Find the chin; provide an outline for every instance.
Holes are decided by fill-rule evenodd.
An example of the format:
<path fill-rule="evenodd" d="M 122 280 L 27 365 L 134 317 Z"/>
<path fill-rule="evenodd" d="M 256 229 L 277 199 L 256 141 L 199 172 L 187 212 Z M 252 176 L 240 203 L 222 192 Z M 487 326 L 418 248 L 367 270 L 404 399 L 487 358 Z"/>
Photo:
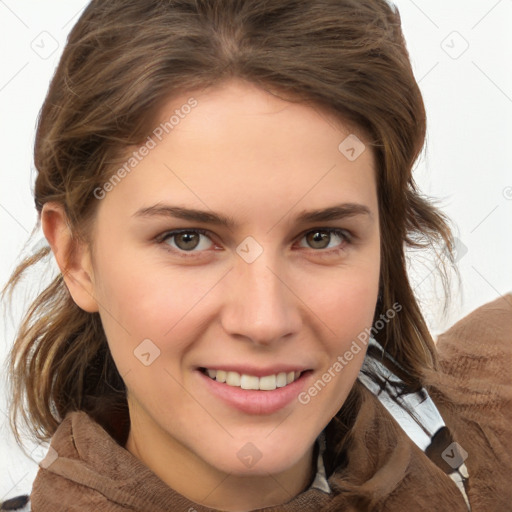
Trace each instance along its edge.
<path fill-rule="evenodd" d="M 210 464 L 223 472 L 239 476 L 265 476 L 282 473 L 290 469 L 299 462 L 306 454 L 310 445 L 306 438 L 302 441 L 294 440 L 285 446 L 281 441 L 276 439 L 272 440 L 270 436 L 261 438 L 261 441 L 233 441 L 230 445 L 221 449 L 220 453 L 210 453 L 208 459 L 204 458 Z M 227 457 L 228 452 L 234 456 Z M 290 435 L 289 439 L 293 439 Z"/>

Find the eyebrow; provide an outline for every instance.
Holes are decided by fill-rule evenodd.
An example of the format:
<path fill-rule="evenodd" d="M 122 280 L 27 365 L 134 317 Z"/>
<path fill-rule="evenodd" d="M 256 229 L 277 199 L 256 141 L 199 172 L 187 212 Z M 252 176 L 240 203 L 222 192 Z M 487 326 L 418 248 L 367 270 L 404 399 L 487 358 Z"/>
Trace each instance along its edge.
<path fill-rule="evenodd" d="M 236 227 L 236 223 L 232 217 L 226 216 L 210 211 L 206 211 L 175 206 L 159 203 L 152 206 L 139 209 L 132 216 L 137 218 L 166 217 L 178 218 L 184 220 L 226 227 L 230 231 Z M 357 203 L 344 203 L 317 210 L 305 210 L 298 214 L 294 220 L 298 223 L 304 223 L 321 222 L 335 220 L 340 220 L 345 218 L 363 215 L 374 219 L 371 210 L 365 205 Z"/>

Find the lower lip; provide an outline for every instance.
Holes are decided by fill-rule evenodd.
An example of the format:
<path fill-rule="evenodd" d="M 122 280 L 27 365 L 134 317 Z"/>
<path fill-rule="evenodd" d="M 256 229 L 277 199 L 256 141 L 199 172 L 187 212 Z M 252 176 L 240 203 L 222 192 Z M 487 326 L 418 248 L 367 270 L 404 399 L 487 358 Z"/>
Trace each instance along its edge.
<path fill-rule="evenodd" d="M 294 401 L 305 387 L 312 374 L 312 371 L 306 371 L 295 381 L 281 388 L 277 388 L 271 391 L 253 390 L 245 390 L 239 387 L 230 386 L 224 383 L 220 383 L 198 370 L 197 372 L 211 393 L 218 397 L 228 405 L 247 414 L 260 415 L 268 415 L 276 412 L 282 409 Z"/>

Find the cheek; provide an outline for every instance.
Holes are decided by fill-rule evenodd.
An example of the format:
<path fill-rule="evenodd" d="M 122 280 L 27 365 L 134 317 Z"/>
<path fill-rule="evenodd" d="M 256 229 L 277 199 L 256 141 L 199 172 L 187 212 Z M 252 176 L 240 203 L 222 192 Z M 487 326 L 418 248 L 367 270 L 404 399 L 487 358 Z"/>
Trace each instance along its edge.
<path fill-rule="evenodd" d="M 177 269 L 144 260 L 144 256 L 135 254 L 131 257 L 121 255 L 103 260 L 98 272 L 97 300 L 101 303 L 100 314 L 112 355 L 121 375 L 140 365 L 135 358 L 139 345 L 146 340 L 151 340 L 163 356 L 168 355 L 172 357 L 184 351 L 194 338 L 201 324 L 199 320 L 204 319 L 207 300 L 201 300 L 215 284 L 219 277 L 213 272 L 203 272 L 192 269 Z"/>
<path fill-rule="evenodd" d="M 343 268 L 336 272 L 331 272 L 320 278 L 306 280 L 302 286 L 304 301 L 317 316 L 327 330 L 338 340 L 338 344 L 345 342 L 352 336 L 356 336 L 363 329 L 371 326 L 377 300 L 379 280 L 379 270 L 378 261 L 369 266 Z"/>
<path fill-rule="evenodd" d="M 377 299 L 378 287 L 371 284 L 365 286 L 354 287 L 344 293 L 341 293 L 337 303 L 336 311 L 331 310 L 331 324 L 337 335 L 334 341 L 330 344 L 329 351 L 331 358 L 328 364 L 329 368 L 337 362 L 341 362 L 342 369 L 336 364 L 336 374 L 343 373 L 343 380 L 355 380 L 363 361 L 366 350 L 368 338 L 366 335 L 371 327 Z"/>
<path fill-rule="evenodd" d="M 325 292 L 310 299 L 315 306 L 314 310 L 318 315 L 325 327 L 326 358 L 322 370 L 321 381 L 316 388 L 323 389 L 322 385 L 328 383 L 331 392 L 324 395 L 325 399 L 331 393 L 337 405 L 333 405 L 333 414 L 345 399 L 360 370 L 364 359 L 375 310 L 378 293 L 379 275 L 378 260 L 370 266 L 341 273 L 338 279 L 334 279 L 335 285 L 331 282 Z"/>
<path fill-rule="evenodd" d="M 357 378 L 365 357 L 378 293 L 378 280 L 358 278 L 357 274 L 353 274 L 351 279 L 344 279 L 345 287 L 330 288 L 329 293 L 323 295 L 322 303 L 319 307 L 322 322 L 326 325 L 324 341 L 325 357 L 314 381 L 298 398 L 299 402 L 308 409 L 311 416 L 318 418 L 319 425 L 334 416 L 345 401 Z"/>
<path fill-rule="evenodd" d="M 362 246 L 356 247 L 338 267 L 329 267 L 312 272 L 304 272 L 296 283 L 304 294 L 305 301 L 324 323 L 337 335 L 346 340 L 347 336 L 357 335 L 360 330 L 371 326 L 379 291 L 380 265 L 380 239 L 378 231 L 370 235 L 371 239 Z"/>
<path fill-rule="evenodd" d="M 109 258 L 104 258 L 99 269 L 99 277 L 97 289 L 99 301 L 117 322 L 126 328 L 138 326 L 156 326 L 162 322 L 171 323 L 181 312 L 195 295 L 193 283 L 186 272 L 176 271 L 163 265 L 156 265 L 154 259 L 150 260 L 142 251 L 137 251 L 131 250 L 111 252 Z"/>
<path fill-rule="evenodd" d="M 374 314 L 378 293 L 378 279 L 370 281 L 361 281 L 353 283 L 347 282 L 347 289 L 342 291 L 340 296 L 338 314 L 335 318 L 337 318 L 338 327 L 341 329 L 345 326 L 351 331 L 352 336 L 356 335 L 354 329 L 358 331 L 371 326 Z"/>

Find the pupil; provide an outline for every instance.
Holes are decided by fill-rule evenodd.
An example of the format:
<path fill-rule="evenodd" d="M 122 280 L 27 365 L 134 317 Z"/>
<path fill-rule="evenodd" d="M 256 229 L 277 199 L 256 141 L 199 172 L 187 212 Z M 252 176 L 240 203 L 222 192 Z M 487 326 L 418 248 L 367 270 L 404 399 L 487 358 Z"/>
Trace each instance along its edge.
<path fill-rule="evenodd" d="M 323 232 L 314 232 L 312 236 L 312 239 L 313 245 L 320 243 L 320 247 L 316 246 L 316 248 L 325 248 L 328 244 L 328 239 L 329 235 L 327 233 Z M 327 240 L 327 244 L 325 243 Z"/>
<path fill-rule="evenodd" d="M 192 249 L 196 247 L 198 242 L 196 238 L 196 240 L 193 238 L 198 236 L 194 233 L 181 233 L 178 237 L 176 241 L 177 245 L 182 249 L 186 250 L 187 249 Z M 180 241 L 185 242 L 181 244 L 177 242 Z"/>

